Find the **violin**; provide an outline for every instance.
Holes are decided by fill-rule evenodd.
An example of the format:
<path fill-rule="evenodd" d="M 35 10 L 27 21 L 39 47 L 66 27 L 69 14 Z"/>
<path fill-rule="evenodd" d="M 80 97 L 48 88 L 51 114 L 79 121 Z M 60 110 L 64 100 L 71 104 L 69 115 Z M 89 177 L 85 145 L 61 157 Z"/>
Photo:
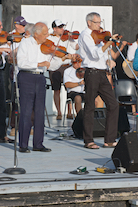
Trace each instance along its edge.
<path fill-rule="evenodd" d="M 9 38 L 7 37 L 12 37 L 13 42 L 18 42 L 16 43 L 20 42 L 23 37 L 24 36 L 17 32 L 14 33 L 10 34 L 6 37 Z"/>
<path fill-rule="evenodd" d="M 0 44 L 4 44 L 8 42 L 7 41 L 8 32 L 4 31 L 1 31 L 0 36 Z"/>
<path fill-rule="evenodd" d="M 66 48 L 62 46 L 56 46 L 55 46 L 54 42 L 50 41 L 52 40 L 46 39 L 46 40 L 43 44 L 42 43 L 40 48 L 42 53 L 45 54 L 52 54 L 56 56 L 61 58 L 68 54 L 69 54 L 66 50 Z M 56 47 L 56 49 L 54 48 Z"/>
<path fill-rule="evenodd" d="M 8 37 L 12 37 L 12 40 L 15 42 L 20 42 L 23 36 L 24 35 L 20 35 L 20 34 L 16 32 L 16 33 L 11 34 L 7 33 L 9 32 L 3 31 L 0 33 L 0 44 L 4 44 L 8 42 Z"/>
<path fill-rule="evenodd" d="M 62 33 L 61 40 L 64 41 L 65 41 L 69 39 L 78 39 L 78 38 L 80 34 L 78 31 L 69 32 L 68 30 L 64 30 L 63 35 Z"/>
<path fill-rule="evenodd" d="M 83 79 L 84 78 L 85 70 L 87 69 L 83 68 L 79 68 L 77 69 L 76 70 L 76 75 L 79 79 Z"/>
<path fill-rule="evenodd" d="M 111 33 L 108 31 L 101 32 L 96 30 L 93 30 L 91 34 L 92 38 L 93 38 L 96 45 L 97 45 L 98 43 L 99 45 L 102 40 L 105 44 L 107 41 L 105 39 L 106 36 L 110 37 L 109 36 L 111 37 Z"/>
<path fill-rule="evenodd" d="M 111 37 L 111 33 L 109 31 L 105 31 L 101 32 L 96 30 L 93 30 L 91 34 L 92 38 L 93 38 L 96 45 L 99 44 L 102 40 L 105 44 L 107 41 L 110 41 L 107 39 Z M 118 40 L 119 40 L 124 36 L 119 35 L 118 36 Z M 116 42 L 116 45 L 119 46 L 121 42 Z M 132 45 L 132 43 L 127 42 L 128 45 Z M 112 46 L 115 46 L 115 43 L 113 43 Z"/>

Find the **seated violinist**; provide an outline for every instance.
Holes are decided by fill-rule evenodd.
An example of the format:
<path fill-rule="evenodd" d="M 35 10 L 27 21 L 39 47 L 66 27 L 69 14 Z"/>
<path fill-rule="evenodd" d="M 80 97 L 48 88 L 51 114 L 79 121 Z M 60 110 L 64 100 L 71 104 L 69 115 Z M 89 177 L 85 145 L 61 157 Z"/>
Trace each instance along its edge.
<path fill-rule="evenodd" d="M 81 74 L 81 70 L 85 71 L 85 69 L 83 68 L 81 68 L 80 69 L 82 60 L 78 54 L 79 59 L 72 61 L 72 66 L 68 68 L 64 71 L 63 82 L 67 90 L 67 97 L 73 99 L 71 100 L 75 102 L 75 106 L 76 112 L 77 113 L 81 110 L 82 106 L 81 104 L 82 102 L 85 98 L 84 85 L 84 81 L 83 77 L 80 77 L 79 72 L 79 70 Z"/>

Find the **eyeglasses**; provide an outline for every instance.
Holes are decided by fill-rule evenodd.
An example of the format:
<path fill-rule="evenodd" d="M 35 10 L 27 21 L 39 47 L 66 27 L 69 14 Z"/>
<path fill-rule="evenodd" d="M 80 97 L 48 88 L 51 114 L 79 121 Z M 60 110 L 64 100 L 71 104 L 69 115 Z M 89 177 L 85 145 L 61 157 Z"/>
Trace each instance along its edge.
<path fill-rule="evenodd" d="M 92 20 L 89 20 L 92 22 L 96 24 L 101 24 L 102 22 L 103 21 L 97 22 L 96 22 Z"/>
<path fill-rule="evenodd" d="M 65 25 L 62 25 L 58 26 L 58 28 L 63 28 L 64 26 Z"/>

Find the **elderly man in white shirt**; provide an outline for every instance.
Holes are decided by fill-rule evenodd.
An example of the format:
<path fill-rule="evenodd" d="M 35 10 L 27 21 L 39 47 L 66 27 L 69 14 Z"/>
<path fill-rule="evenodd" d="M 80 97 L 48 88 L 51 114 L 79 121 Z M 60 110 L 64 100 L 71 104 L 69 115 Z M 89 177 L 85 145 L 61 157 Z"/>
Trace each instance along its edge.
<path fill-rule="evenodd" d="M 119 108 L 113 91 L 111 85 L 108 80 L 106 75 L 107 65 L 114 66 L 114 62 L 109 63 L 108 57 L 108 53 L 107 48 L 112 45 L 113 41 L 107 41 L 104 45 L 102 41 L 98 44 L 96 44 L 94 39 L 91 34 L 93 30 L 100 31 L 101 18 L 98 13 L 92 12 L 86 16 L 87 27 L 80 35 L 78 41 L 79 46 L 80 50 L 80 54 L 83 61 L 82 63 L 82 67 L 86 67 L 86 71 L 84 76 L 85 88 L 85 105 L 84 110 L 83 127 L 84 125 L 83 133 L 84 143 L 85 143 L 84 147 L 92 149 L 100 149 L 94 142 L 93 137 L 94 113 L 95 107 L 95 99 L 99 94 L 105 103 L 107 111 L 105 131 L 105 136 L 104 143 L 103 147 L 112 147 L 116 146 L 115 138 L 117 138 L 118 116 L 118 110 Z M 116 39 L 118 35 L 116 34 L 111 37 L 111 39 Z"/>
<path fill-rule="evenodd" d="M 46 40 L 49 34 L 48 29 L 45 23 L 39 22 L 33 26 L 32 36 L 21 41 L 17 53 L 17 62 L 19 70 L 18 79 L 19 88 L 20 92 L 20 110 L 19 133 L 19 147 L 20 145 L 19 151 L 27 153 L 31 151 L 28 148 L 28 144 L 31 127 L 32 126 L 31 121 L 31 113 L 34 108 L 34 124 L 33 145 L 33 151 L 49 152 L 52 151 L 44 146 L 43 147 L 44 127 L 44 117 L 45 101 L 46 89 L 45 84 L 46 86 L 46 80 L 43 74 L 53 63 L 53 57 L 51 60 L 51 55 L 44 55 L 41 51 L 41 46 Z M 73 56 L 67 54 L 63 59 L 70 58 Z M 62 59 L 57 65 L 58 68 L 62 62 Z"/>

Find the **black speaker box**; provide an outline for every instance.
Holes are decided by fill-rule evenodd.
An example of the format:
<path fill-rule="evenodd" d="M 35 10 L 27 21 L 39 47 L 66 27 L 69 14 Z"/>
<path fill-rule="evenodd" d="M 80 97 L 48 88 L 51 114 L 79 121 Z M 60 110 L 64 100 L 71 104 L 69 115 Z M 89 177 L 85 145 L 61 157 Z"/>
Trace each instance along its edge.
<path fill-rule="evenodd" d="M 105 132 L 105 128 L 106 114 L 106 108 L 96 108 L 94 112 L 94 125 L 93 136 L 96 137 L 103 137 Z M 72 125 L 72 128 L 74 133 L 76 137 L 82 139 L 83 137 L 83 112 L 84 112 L 82 108 L 77 115 Z"/>
<path fill-rule="evenodd" d="M 127 172 L 137 172 L 138 170 L 138 133 L 132 132 L 126 134 L 121 137 L 113 152 L 111 156 L 114 164 L 116 168 L 121 166 L 125 168 Z"/>
<path fill-rule="evenodd" d="M 130 126 L 127 114 L 127 110 L 125 106 L 119 106 L 119 111 L 118 126 L 118 131 L 119 131 L 121 135 L 125 132 L 129 132 L 130 130 Z"/>

